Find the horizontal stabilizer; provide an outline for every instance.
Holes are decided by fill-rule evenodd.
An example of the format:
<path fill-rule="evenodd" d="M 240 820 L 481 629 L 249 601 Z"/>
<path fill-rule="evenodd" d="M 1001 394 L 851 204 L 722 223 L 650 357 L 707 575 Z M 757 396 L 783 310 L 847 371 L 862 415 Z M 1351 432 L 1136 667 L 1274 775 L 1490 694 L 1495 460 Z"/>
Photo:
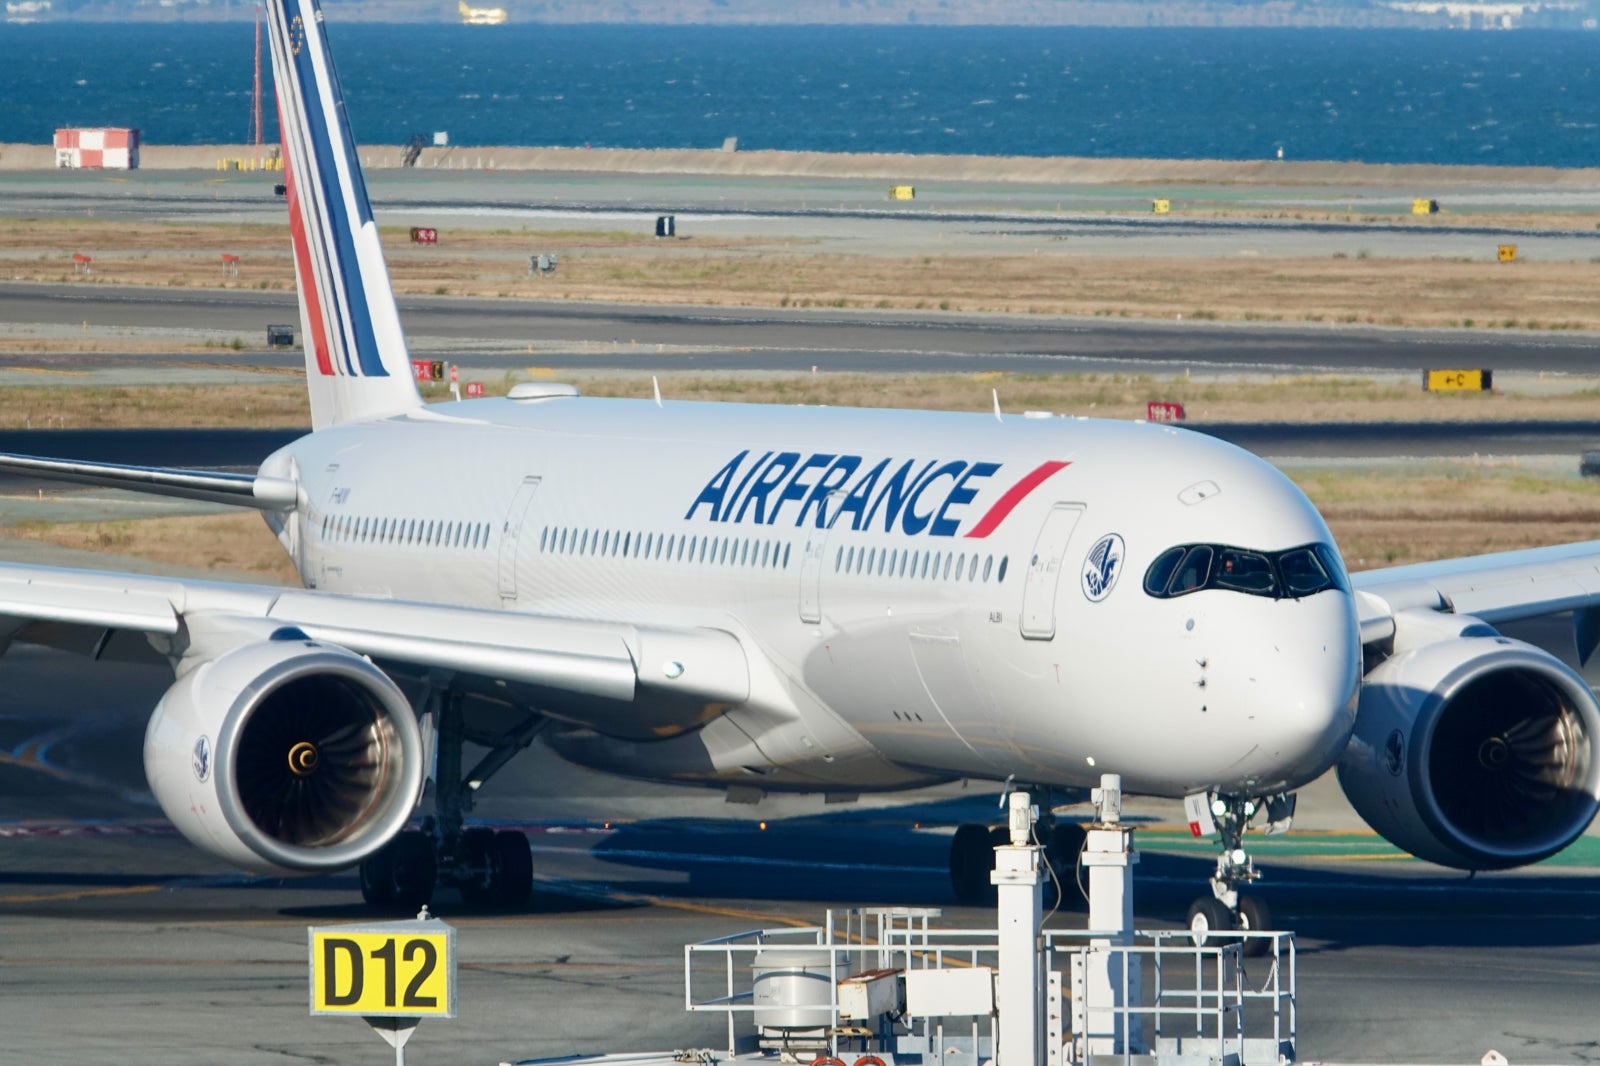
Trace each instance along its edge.
<path fill-rule="evenodd" d="M 281 512 L 294 510 L 299 486 L 292 480 L 257 475 L 155 468 L 45 458 L 0 453 L 0 474 L 24 475 L 44 479 L 90 485 Z"/>

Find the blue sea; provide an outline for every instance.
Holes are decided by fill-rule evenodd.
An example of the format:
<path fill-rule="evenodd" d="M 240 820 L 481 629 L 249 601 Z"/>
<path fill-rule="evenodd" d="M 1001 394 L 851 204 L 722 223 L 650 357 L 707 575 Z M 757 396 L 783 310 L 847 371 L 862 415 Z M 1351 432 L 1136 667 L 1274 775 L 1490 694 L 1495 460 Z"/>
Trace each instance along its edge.
<path fill-rule="evenodd" d="M 452 144 L 712 148 L 735 136 L 741 149 L 1239 159 L 1296 159 L 1560 166 L 1600 166 L 1600 33 L 1558 30 L 1509 32 L 1077 28 L 502 26 L 341 24 L 331 15 L 329 31 L 356 136 L 372 143 L 401 143 L 417 132 L 447 131 Z M 240 143 L 248 134 L 254 45 L 250 23 L 0 25 L 0 142 L 44 142 L 61 125 L 136 125 L 150 144 Z M 276 135 L 268 96 L 268 137 Z"/>

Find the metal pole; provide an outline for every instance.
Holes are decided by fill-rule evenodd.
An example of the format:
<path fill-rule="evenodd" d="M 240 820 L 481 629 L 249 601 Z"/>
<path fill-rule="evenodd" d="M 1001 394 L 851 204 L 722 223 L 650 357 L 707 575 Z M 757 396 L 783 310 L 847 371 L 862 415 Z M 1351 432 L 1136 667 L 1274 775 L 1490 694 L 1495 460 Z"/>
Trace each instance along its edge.
<path fill-rule="evenodd" d="M 1038 945 L 1042 916 L 1042 848 L 1031 844 L 1037 812 L 1028 793 L 1012 792 L 1009 797 L 1010 845 L 995 848 L 995 865 L 990 881 L 997 887 L 998 915 L 998 1014 L 996 1059 L 1000 1066 L 1040 1066 L 1042 1035 L 1042 997 Z"/>
<path fill-rule="evenodd" d="M 1131 842 L 1131 830 L 1121 824 L 1121 775 L 1105 774 L 1091 796 L 1096 806 L 1096 821 L 1088 830 L 1082 862 L 1089 872 L 1089 929 L 1111 935 L 1091 939 L 1087 968 L 1086 997 L 1092 1008 L 1088 1015 L 1086 1054 L 1131 1054 L 1145 1050 L 1143 1016 L 1127 1010 L 1142 1003 L 1142 961 L 1125 950 L 1133 944 L 1133 866 L 1139 861 Z"/>

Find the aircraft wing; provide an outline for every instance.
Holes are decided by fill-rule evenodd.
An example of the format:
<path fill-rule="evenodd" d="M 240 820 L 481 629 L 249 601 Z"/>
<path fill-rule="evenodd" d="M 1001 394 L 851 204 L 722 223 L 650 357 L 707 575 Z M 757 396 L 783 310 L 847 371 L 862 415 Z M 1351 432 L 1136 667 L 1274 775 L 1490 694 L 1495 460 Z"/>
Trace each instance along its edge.
<path fill-rule="evenodd" d="M 1491 554 L 1366 571 L 1352 575 L 1364 644 L 1386 639 L 1394 633 L 1396 614 L 1410 610 L 1426 610 L 1474 616 L 1492 625 L 1572 611 L 1580 661 L 1586 661 L 1600 641 L 1600 540 L 1525 550 Z"/>
<path fill-rule="evenodd" d="M 730 632 L 706 627 L 657 627 L 362 597 L 294 588 L 240 585 L 23 565 L 0 564 L 0 641 L 45 644 L 100 656 L 136 635 L 147 635 L 176 658 L 195 628 L 234 629 L 262 640 L 287 631 L 418 672 L 443 671 L 533 690 L 563 715 L 609 733 L 664 735 L 704 722 L 711 713 L 748 699 L 751 678 L 743 644 Z"/>
<path fill-rule="evenodd" d="M 179 470 L 57 459 L 0 453 L 0 474 L 20 475 L 190 499 L 249 507 L 267 511 L 289 511 L 297 505 L 297 485 L 293 480 L 259 475 L 190 470 Z"/>

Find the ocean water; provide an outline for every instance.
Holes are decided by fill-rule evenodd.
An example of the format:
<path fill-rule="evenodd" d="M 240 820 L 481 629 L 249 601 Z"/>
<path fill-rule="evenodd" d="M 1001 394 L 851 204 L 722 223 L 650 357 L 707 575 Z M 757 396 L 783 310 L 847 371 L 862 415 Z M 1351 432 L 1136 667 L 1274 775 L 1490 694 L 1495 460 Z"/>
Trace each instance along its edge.
<path fill-rule="evenodd" d="M 744 149 L 1241 159 L 1295 159 L 1573 166 L 1600 166 L 1600 33 L 1573 31 L 1478 32 L 1055 28 L 502 26 L 340 24 L 333 14 L 329 29 L 353 127 L 363 142 L 400 143 L 416 132 L 448 131 L 452 144 L 710 148 L 735 135 Z M 254 42 L 251 24 L 0 25 L 0 142 L 45 142 L 60 125 L 131 125 L 142 129 L 146 143 L 238 143 L 248 137 Z M 266 107 L 269 138 L 276 134 L 270 95 Z"/>

